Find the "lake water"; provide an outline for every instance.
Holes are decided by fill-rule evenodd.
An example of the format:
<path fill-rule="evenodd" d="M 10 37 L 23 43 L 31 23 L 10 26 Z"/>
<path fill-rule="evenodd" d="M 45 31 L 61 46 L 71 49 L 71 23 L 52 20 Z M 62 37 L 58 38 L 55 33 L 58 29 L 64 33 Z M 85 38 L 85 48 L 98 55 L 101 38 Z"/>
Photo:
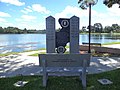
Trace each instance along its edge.
<path fill-rule="evenodd" d="M 29 50 L 34 50 L 42 48 L 46 48 L 46 34 L 0 34 L 0 53 L 13 52 L 19 52 Z M 97 35 L 91 35 L 91 42 L 97 43 L 101 43 L 104 44 L 102 43 L 115 42 L 120 42 L 120 36 L 112 35 L 104 35 L 101 34 Z M 82 42 L 88 42 L 89 39 L 87 38 L 89 38 L 88 34 L 84 34 L 80 35 L 79 43 L 82 44 Z"/>

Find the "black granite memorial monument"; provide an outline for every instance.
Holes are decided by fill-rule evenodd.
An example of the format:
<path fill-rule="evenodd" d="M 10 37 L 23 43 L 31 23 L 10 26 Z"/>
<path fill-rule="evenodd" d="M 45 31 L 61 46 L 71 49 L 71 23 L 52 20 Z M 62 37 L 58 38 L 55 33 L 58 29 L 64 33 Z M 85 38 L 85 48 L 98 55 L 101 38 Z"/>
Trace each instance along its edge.
<path fill-rule="evenodd" d="M 59 32 L 56 32 L 56 49 L 57 53 L 64 53 L 66 51 L 65 47 L 68 42 L 70 42 L 70 19 L 66 18 L 60 18 L 58 21 L 61 27 L 62 27 Z M 59 51 L 59 49 L 60 49 L 60 50 Z"/>

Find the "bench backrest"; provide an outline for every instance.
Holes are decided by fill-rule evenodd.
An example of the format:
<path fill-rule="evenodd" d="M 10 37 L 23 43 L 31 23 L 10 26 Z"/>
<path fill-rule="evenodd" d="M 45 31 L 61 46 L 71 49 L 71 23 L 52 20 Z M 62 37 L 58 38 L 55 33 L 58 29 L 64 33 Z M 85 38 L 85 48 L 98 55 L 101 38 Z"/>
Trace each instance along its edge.
<path fill-rule="evenodd" d="M 97 46 L 97 45 L 101 46 L 101 43 L 90 43 L 91 46 Z M 85 45 L 89 45 L 89 43 L 82 42 L 84 43 L 81 44 Z"/>
<path fill-rule="evenodd" d="M 83 61 L 86 60 L 87 65 L 85 66 L 89 66 L 90 62 L 90 56 L 91 58 L 90 54 L 39 54 L 39 64 L 40 66 L 44 66 L 43 63 L 44 60 L 45 62 L 45 66 L 48 67 L 82 67 L 83 65 Z"/>

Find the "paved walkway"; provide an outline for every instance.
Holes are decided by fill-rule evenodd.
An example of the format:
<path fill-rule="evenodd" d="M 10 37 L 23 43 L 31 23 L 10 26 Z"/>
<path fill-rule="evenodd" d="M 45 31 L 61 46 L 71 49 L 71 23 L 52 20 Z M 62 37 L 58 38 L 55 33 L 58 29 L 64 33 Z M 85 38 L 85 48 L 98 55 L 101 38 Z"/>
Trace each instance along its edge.
<path fill-rule="evenodd" d="M 120 44 L 113 44 L 111 45 L 104 45 L 102 46 L 112 48 L 116 48 L 120 49 Z"/>
<path fill-rule="evenodd" d="M 42 52 L 44 51 L 32 51 L 34 52 L 30 52 L 22 53 L 18 55 L 10 55 L 5 57 L 1 57 L 0 60 L 0 77 L 7 77 L 19 75 L 37 75 L 42 74 L 41 71 L 42 73 L 42 69 L 43 68 L 39 67 L 39 61 L 38 57 L 34 56 L 27 56 L 34 53 Z M 120 68 L 120 57 L 92 57 L 91 59 L 91 63 L 89 68 L 88 69 L 88 73 L 90 74 L 95 73 L 99 73 L 107 71 L 112 70 L 119 68 Z M 54 69 L 49 69 L 52 70 Z"/>

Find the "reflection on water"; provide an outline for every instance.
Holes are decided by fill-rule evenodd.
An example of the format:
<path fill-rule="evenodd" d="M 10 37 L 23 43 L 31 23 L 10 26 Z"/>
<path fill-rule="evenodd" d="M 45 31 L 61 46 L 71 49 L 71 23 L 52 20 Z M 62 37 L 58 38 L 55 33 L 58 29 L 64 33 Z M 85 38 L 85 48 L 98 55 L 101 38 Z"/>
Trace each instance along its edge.
<path fill-rule="evenodd" d="M 41 48 L 46 48 L 46 35 L 44 34 L 1 34 L 0 37 L 0 53 L 13 52 L 19 52 L 29 50 L 33 50 Z M 103 43 L 101 44 L 108 42 L 106 43 L 111 42 L 120 42 L 120 35 L 116 35 L 108 34 L 105 35 L 101 34 L 95 34 L 97 35 L 92 34 L 91 37 L 91 42 L 94 43 Z M 89 38 L 88 34 L 84 34 L 80 35 L 79 43 L 82 44 L 82 42 L 88 42 Z"/>
<path fill-rule="evenodd" d="M 46 35 L 44 34 L 1 34 L 0 37 L 0 53 L 13 52 L 19 52 L 29 50 L 34 50 L 40 48 L 45 48 L 46 41 L 46 37 L 45 39 Z"/>
<path fill-rule="evenodd" d="M 2 46 L 0 47 L 0 51 L 1 53 L 14 52 L 19 52 L 29 50 L 33 50 L 38 49 L 37 46 L 39 43 L 32 42 L 32 43 L 21 44 L 11 45 Z"/>
<path fill-rule="evenodd" d="M 109 34 L 105 36 L 107 37 L 105 38 L 110 39 L 114 39 L 112 40 L 116 39 L 114 40 L 119 39 L 120 39 L 120 35 Z"/>

